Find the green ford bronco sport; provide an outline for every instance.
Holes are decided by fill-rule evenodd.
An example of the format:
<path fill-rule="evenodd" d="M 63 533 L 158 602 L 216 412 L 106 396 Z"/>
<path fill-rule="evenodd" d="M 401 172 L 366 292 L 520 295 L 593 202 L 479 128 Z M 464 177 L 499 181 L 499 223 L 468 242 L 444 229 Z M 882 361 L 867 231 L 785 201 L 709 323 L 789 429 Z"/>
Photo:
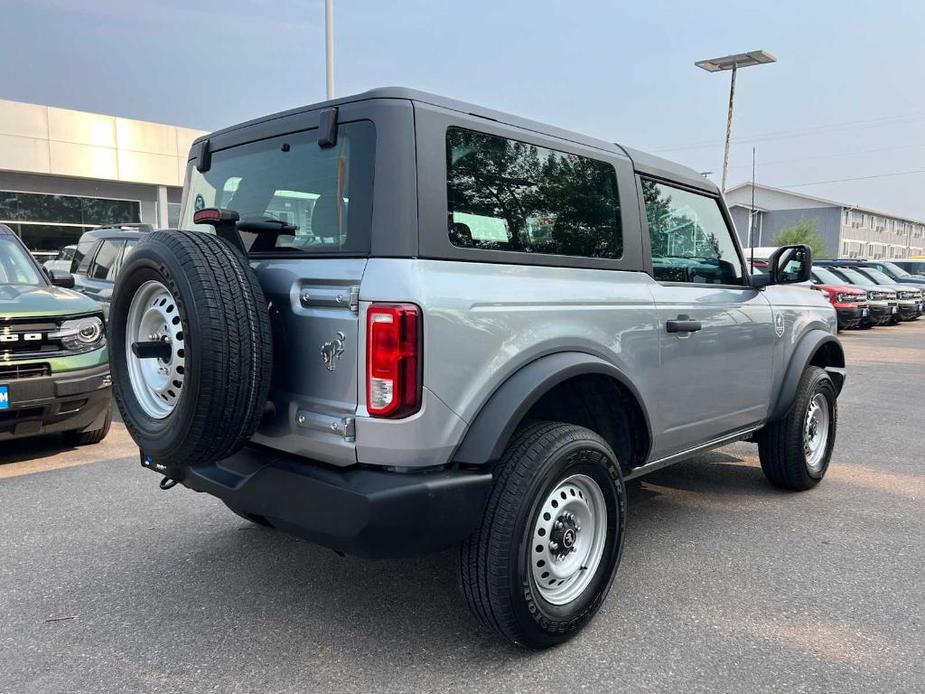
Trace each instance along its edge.
<path fill-rule="evenodd" d="M 64 287 L 73 286 L 73 278 L 67 273 L 45 274 L 15 234 L 0 223 L 0 442 L 13 438 L 50 433 L 64 433 L 71 443 L 78 445 L 97 443 L 108 434 L 112 417 L 111 388 L 105 332 L 100 307 L 96 302 Z"/>

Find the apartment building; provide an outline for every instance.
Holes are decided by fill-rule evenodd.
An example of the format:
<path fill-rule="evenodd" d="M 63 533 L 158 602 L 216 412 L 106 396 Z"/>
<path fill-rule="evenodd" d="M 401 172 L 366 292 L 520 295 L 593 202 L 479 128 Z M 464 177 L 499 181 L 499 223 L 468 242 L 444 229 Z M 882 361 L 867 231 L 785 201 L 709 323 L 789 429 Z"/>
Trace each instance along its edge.
<path fill-rule="evenodd" d="M 777 232 L 805 220 L 815 220 L 817 232 L 826 242 L 826 255 L 830 257 L 901 258 L 925 254 L 925 221 L 917 220 L 759 184 L 754 186 L 754 208 L 752 208 L 752 183 L 744 183 L 727 191 L 726 198 L 742 245 L 749 245 L 749 214 L 754 209 L 752 228 L 755 246 L 769 246 Z"/>

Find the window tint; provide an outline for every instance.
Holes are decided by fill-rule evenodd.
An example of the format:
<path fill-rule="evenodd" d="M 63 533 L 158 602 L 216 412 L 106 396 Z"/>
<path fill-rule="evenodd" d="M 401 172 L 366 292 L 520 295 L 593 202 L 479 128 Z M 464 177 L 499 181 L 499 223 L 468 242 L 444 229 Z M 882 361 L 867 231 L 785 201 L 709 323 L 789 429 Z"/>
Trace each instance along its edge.
<path fill-rule="evenodd" d="M 623 242 L 615 168 L 607 163 L 522 142 L 451 127 L 447 134 L 448 233 L 451 243 L 457 247 L 616 259 L 622 256 Z"/>
<path fill-rule="evenodd" d="M 844 282 L 844 279 L 837 276 L 825 267 L 820 266 L 813 268 L 812 273 L 813 279 L 816 283 L 821 284 L 838 285 Z"/>
<path fill-rule="evenodd" d="M 840 267 L 841 268 L 831 268 L 832 272 L 838 276 L 843 278 L 851 284 L 866 285 L 870 285 L 875 284 L 867 277 L 857 272 L 853 269 Z"/>
<path fill-rule="evenodd" d="M 895 264 L 890 262 L 885 262 L 882 267 L 879 268 L 887 274 L 890 274 L 894 277 L 906 277 L 911 275 L 902 268 Z"/>
<path fill-rule="evenodd" d="M 96 238 L 90 237 L 80 239 L 71 264 L 71 273 L 77 272 L 86 273 L 88 269 L 93 256 L 93 252 L 98 242 Z"/>
<path fill-rule="evenodd" d="M 241 237 L 250 253 L 273 252 L 308 254 L 338 253 L 365 254 L 369 252 L 375 137 L 375 129 L 372 123 L 364 121 L 339 126 L 336 146 L 323 148 L 317 144 L 317 130 L 291 134 L 232 147 L 214 152 L 210 170 L 202 174 L 192 166 L 180 223 L 183 228 L 212 232 L 211 226 L 193 224 L 193 212 L 204 207 L 224 207 L 238 212 L 242 222 L 276 220 L 290 226 L 290 234 L 258 234 L 241 231 Z"/>
<path fill-rule="evenodd" d="M 895 284 L 894 280 L 875 268 L 869 267 L 860 267 L 856 269 L 862 274 L 871 279 L 874 283 L 882 285 L 890 285 Z"/>
<path fill-rule="evenodd" d="M 92 279 L 114 281 L 115 277 L 116 263 L 118 259 L 123 243 L 122 241 L 104 240 L 94 260 L 90 270 L 89 275 Z"/>
<path fill-rule="evenodd" d="M 661 281 L 735 285 L 744 283 L 744 269 L 728 227 L 716 199 L 649 180 L 643 179 L 642 185 L 650 236 L 654 279 Z"/>
<path fill-rule="evenodd" d="M 120 264 L 120 271 L 122 266 L 128 258 L 128 257 L 135 248 L 138 242 L 136 239 L 129 239 L 124 242 L 125 246 L 121 263 Z"/>

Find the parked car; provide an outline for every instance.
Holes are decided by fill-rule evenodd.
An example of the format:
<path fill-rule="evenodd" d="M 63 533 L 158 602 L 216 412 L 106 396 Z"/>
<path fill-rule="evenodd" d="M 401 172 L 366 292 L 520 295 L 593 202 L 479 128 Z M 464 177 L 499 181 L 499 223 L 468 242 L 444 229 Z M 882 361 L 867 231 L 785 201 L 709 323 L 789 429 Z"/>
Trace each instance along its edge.
<path fill-rule="evenodd" d="M 71 271 L 75 279 L 75 289 L 98 302 L 103 306 L 104 313 L 107 317 L 114 284 L 124 260 L 128 257 L 143 234 L 153 231 L 153 226 L 146 224 L 125 224 L 120 226 L 101 227 L 85 233 L 81 236 L 71 263 Z"/>
<path fill-rule="evenodd" d="M 350 554 L 399 557 L 459 546 L 459 581 L 472 613 L 502 637 L 534 649 L 564 641 L 585 625 L 600 607 L 614 579 L 623 548 L 626 507 L 624 482 L 729 441 L 755 439 L 766 478 L 781 489 L 808 490 L 826 475 L 836 434 L 836 400 L 846 376 L 835 311 L 820 293 L 790 285 L 809 279 L 810 251 L 805 245 L 779 248 L 765 274 L 751 277 L 719 188 L 691 169 L 624 147 L 431 94 L 387 88 L 262 118 L 199 138 L 191 150 L 179 229 L 143 234 L 122 267 L 112 300 L 110 330 L 115 397 L 144 467 L 160 473 L 162 488 L 178 484 L 215 495 L 239 515 Z"/>
<path fill-rule="evenodd" d="M 46 270 L 56 272 L 70 272 L 73 258 L 78 245 L 74 244 L 66 246 L 60 250 L 56 257 L 50 260 L 46 260 L 42 265 Z"/>
<path fill-rule="evenodd" d="M 62 433 L 74 446 L 100 442 L 109 432 L 112 411 L 110 377 L 104 327 L 100 307 L 88 298 L 69 290 L 74 281 L 68 273 L 44 271 L 9 227 L 0 224 L 0 441 L 43 434 Z"/>
<path fill-rule="evenodd" d="M 847 267 L 862 275 L 870 281 L 879 286 L 884 287 L 896 292 L 898 308 L 897 319 L 905 321 L 914 320 L 922 314 L 922 291 L 914 284 L 900 284 L 885 274 L 876 269 L 870 261 L 843 261 L 823 260 L 818 262 L 819 265 L 831 267 Z"/>
<path fill-rule="evenodd" d="M 811 280 L 814 288 L 823 292 L 835 309 L 838 317 L 838 330 L 857 327 L 871 327 L 875 322 L 870 315 L 870 307 L 866 290 L 854 287 L 835 276 L 825 267 L 814 266 L 811 273 Z M 886 313 L 889 309 L 886 302 L 880 302 L 882 306 L 882 312 Z"/>
<path fill-rule="evenodd" d="M 899 320 L 909 321 L 917 319 L 923 312 L 923 292 L 914 285 L 897 283 L 888 276 L 875 268 L 864 265 L 854 268 L 860 273 L 869 278 L 880 286 L 887 287 L 896 291 L 899 310 Z"/>
<path fill-rule="evenodd" d="M 876 284 L 868 277 L 860 273 L 856 269 L 829 265 L 821 266 L 817 265 L 813 268 L 817 271 L 821 268 L 826 269 L 842 281 L 865 290 L 868 296 L 870 315 L 877 325 L 896 324 L 899 320 L 899 307 L 897 294 L 894 290 Z"/>
<path fill-rule="evenodd" d="M 925 259 L 893 259 L 890 262 L 898 267 L 915 276 L 925 277 Z"/>
<path fill-rule="evenodd" d="M 892 261 L 886 260 L 873 260 L 863 265 L 874 268 L 878 270 L 887 276 L 896 283 L 901 284 L 911 284 L 917 286 L 918 289 L 925 290 L 925 276 L 921 276 L 910 273 L 897 264 Z"/>

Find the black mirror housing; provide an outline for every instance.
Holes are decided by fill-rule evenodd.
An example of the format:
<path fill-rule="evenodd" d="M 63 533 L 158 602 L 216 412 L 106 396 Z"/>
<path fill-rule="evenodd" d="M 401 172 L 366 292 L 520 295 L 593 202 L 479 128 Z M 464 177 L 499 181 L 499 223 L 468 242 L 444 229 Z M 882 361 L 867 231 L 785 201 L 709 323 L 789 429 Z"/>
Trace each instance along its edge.
<path fill-rule="evenodd" d="M 51 271 L 50 276 L 51 283 L 55 286 L 64 288 L 71 289 L 75 286 L 75 280 L 73 275 L 69 272 Z"/>
<path fill-rule="evenodd" d="M 812 252 L 810 246 L 800 244 L 780 247 L 770 256 L 766 275 L 752 275 L 752 286 L 759 288 L 774 284 L 793 284 L 806 282 L 810 280 L 812 267 Z"/>

